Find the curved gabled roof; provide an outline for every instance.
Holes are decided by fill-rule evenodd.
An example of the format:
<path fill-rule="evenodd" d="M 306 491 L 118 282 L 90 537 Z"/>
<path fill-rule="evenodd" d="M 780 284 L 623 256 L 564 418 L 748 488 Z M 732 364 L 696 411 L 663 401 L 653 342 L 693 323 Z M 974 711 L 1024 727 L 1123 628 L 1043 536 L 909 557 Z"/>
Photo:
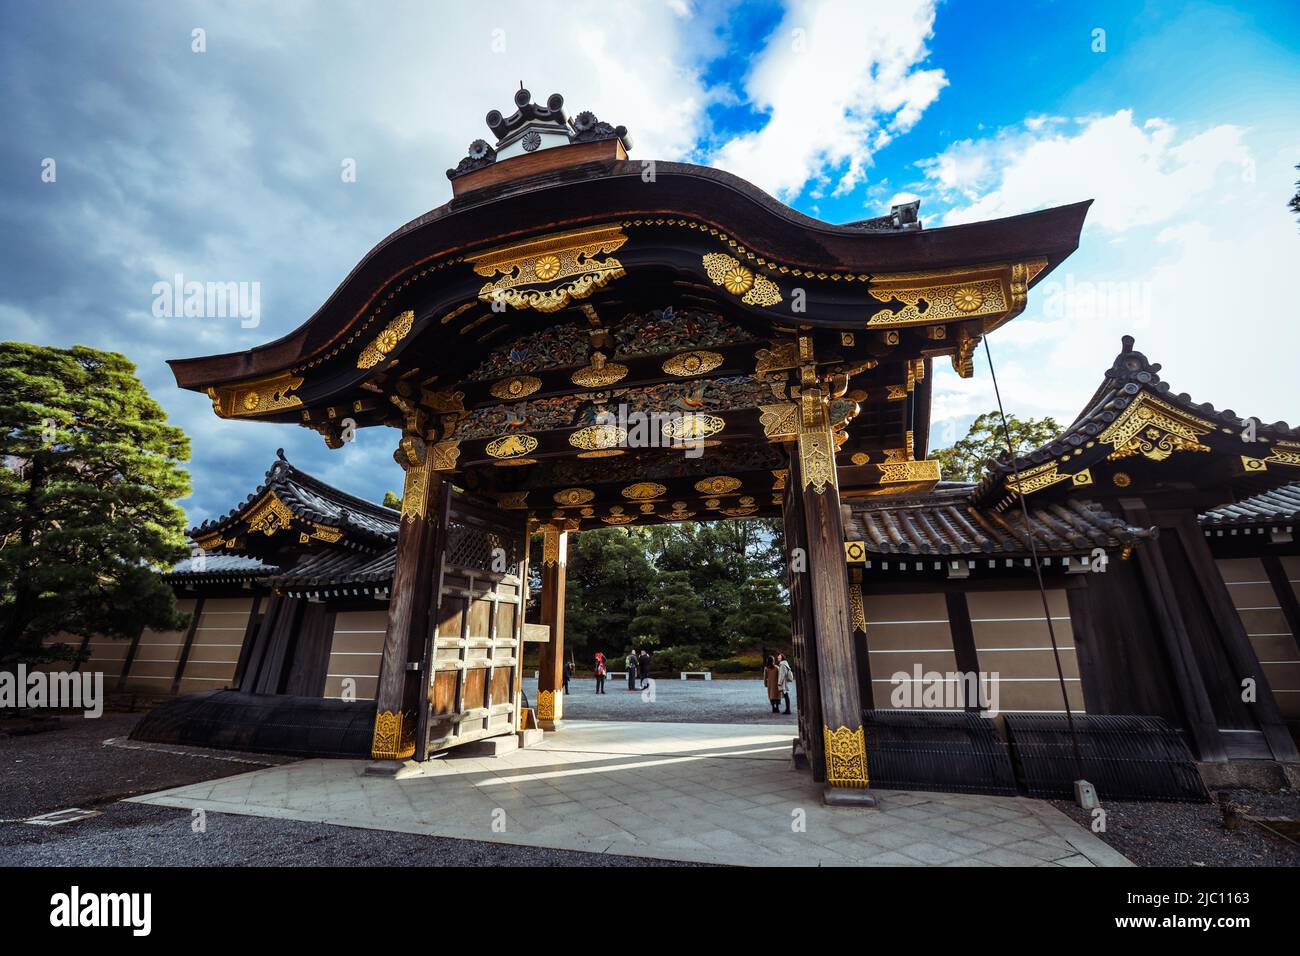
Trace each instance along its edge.
<path fill-rule="evenodd" d="M 1186 393 L 1175 393 L 1159 374 L 1162 367 L 1134 349 L 1135 339 L 1127 335 L 1122 338 L 1122 350 L 1104 375 L 1102 383 L 1078 417 L 1055 439 L 1015 459 L 1005 455 L 991 464 L 975 489 L 975 498 L 982 501 L 1005 500 L 1017 473 L 1029 493 L 1058 483 L 1117 453 L 1112 426 L 1134 412 L 1141 401 L 1156 400 L 1155 408 L 1187 417 L 1186 421 L 1200 424 L 1200 438 L 1223 455 L 1267 457 L 1274 442 L 1300 443 L 1300 429 L 1281 421 L 1270 424 L 1244 419 L 1232 410 L 1219 410 L 1209 403 L 1197 403 Z M 1241 438 L 1253 426 L 1256 441 L 1245 444 Z M 1172 451 L 1147 456 L 1156 462 L 1168 457 Z M 1198 450 L 1210 451 L 1212 447 L 1200 445 Z M 1051 466 L 1060 462 L 1059 475 Z"/>
<path fill-rule="evenodd" d="M 630 218 L 688 216 L 726 233 L 763 259 L 830 277 L 838 273 L 882 275 L 1016 261 L 1045 260 L 1047 265 L 1031 279 L 1037 281 L 1075 250 L 1089 201 L 997 220 L 931 229 L 864 230 L 860 224 L 835 225 L 798 213 L 746 181 L 720 170 L 691 164 L 655 162 L 649 183 L 644 162 L 609 159 L 556 169 L 471 191 L 405 224 L 373 247 L 312 317 L 284 337 L 243 352 L 169 361 L 179 386 L 195 390 L 279 372 L 323 354 L 351 330 L 368 309 L 395 290 L 425 263 L 550 231 Z"/>
<path fill-rule="evenodd" d="M 240 521 L 271 493 L 301 521 L 339 529 L 372 546 L 379 546 L 396 541 L 401 518 L 397 511 L 348 494 L 298 469 L 289 463 L 280 448 L 277 452 L 277 460 L 268 471 L 263 482 L 241 503 L 224 515 L 205 522 L 189 531 L 191 538 L 197 539 L 210 536 Z"/>

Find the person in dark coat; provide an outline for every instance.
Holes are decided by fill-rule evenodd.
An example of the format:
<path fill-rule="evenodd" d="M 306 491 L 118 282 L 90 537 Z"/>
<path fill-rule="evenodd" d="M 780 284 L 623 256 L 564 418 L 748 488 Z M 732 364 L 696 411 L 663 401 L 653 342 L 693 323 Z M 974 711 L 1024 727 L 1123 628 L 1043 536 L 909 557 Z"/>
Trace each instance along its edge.
<path fill-rule="evenodd" d="M 638 671 L 642 689 L 645 689 L 648 685 L 651 658 L 647 650 L 643 648 L 638 655 Z"/>
<path fill-rule="evenodd" d="M 638 667 L 638 659 L 635 650 L 629 650 L 625 660 L 625 666 L 627 667 L 628 687 L 629 692 L 637 690 Z"/>
<path fill-rule="evenodd" d="M 571 659 L 566 659 L 563 664 L 563 691 L 566 695 L 570 693 L 569 685 L 572 674 L 572 663 Z"/>

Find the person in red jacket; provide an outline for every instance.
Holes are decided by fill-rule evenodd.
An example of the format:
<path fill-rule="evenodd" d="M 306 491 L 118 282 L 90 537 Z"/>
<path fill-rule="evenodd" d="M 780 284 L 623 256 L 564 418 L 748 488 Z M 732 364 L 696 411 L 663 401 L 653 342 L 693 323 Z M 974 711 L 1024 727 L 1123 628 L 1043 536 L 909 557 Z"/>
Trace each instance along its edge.
<path fill-rule="evenodd" d="M 596 652 L 595 657 L 595 669 L 596 693 L 601 694 L 605 693 L 604 687 L 606 676 L 606 663 L 604 655 L 600 652 Z"/>

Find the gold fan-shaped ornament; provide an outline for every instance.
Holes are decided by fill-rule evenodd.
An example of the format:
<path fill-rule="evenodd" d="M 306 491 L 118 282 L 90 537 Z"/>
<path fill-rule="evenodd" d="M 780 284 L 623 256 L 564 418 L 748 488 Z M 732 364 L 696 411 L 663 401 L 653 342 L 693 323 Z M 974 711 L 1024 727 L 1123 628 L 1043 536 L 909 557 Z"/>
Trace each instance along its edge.
<path fill-rule="evenodd" d="M 576 487 L 561 490 L 553 495 L 553 499 L 559 504 L 569 506 L 583 505 L 594 499 L 596 492 L 587 488 Z"/>
<path fill-rule="evenodd" d="M 490 393 L 495 397 L 506 400 L 523 398 L 536 392 L 541 388 L 542 383 L 540 379 L 532 376 L 515 376 L 495 383 L 490 389 Z"/>
<path fill-rule="evenodd" d="M 623 488 L 622 493 L 625 498 L 636 500 L 658 498 L 668 491 L 664 485 L 653 482 L 638 482 Z"/>
<path fill-rule="evenodd" d="M 687 377 L 707 373 L 719 367 L 723 361 L 723 356 L 719 353 L 707 351 L 692 351 L 679 354 L 668 359 L 662 364 L 663 371 L 668 374 L 680 377 Z"/>
<path fill-rule="evenodd" d="M 578 386 L 585 388 L 603 388 L 618 382 L 627 376 L 628 368 L 624 365 L 607 361 L 606 356 L 600 352 L 593 352 L 591 358 L 591 364 L 574 372 L 571 376 L 571 381 Z"/>
<path fill-rule="evenodd" d="M 538 441 L 535 437 L 525 434 L 513 434 L 500 437 L 488 443 L 485 449 L 489 456 L 498 459 L 513 459 L 527 454 L 538 448 Z"/>
<path fill-rule="evenodd" d="M 598 424 L 585 427 L 576 431 L 569 436 L 569 443 L 574 447 L 590 451 L 595 450 L 605 450 L 614 448 L 625 443 L 627 438 L 627 433 L 626 429 L 610 424 Z"/>
<path fill-rule="evenodd" d="M 725 428 L 725 420 L 718 416 L 696 413 L 689 413 L 664 424 L 662 430 L 664 435 L 670 439 L 682 441 L 696 441 L 720 433 Z"/>

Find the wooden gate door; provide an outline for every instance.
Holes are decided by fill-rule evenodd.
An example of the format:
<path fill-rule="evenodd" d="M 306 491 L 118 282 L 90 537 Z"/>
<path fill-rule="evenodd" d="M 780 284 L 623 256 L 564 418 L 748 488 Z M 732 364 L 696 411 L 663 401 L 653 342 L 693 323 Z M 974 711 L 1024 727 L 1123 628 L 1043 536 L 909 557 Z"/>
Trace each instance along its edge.
<path fill-rule="evenodd" d="M 431 752 L 475 740 L 516 732 L 521 684 L 522 631 L 527 598 L 527 532 L 524 514 L 501 510 L 495 503 L 445 485 L 439 504 L 439 532 L 435 542 L 434 580 L 436 600 L 432 602 L 422 673 L 429 675 L 426 698 L 418 732 L 418 759 L 424 760 Z"/>

